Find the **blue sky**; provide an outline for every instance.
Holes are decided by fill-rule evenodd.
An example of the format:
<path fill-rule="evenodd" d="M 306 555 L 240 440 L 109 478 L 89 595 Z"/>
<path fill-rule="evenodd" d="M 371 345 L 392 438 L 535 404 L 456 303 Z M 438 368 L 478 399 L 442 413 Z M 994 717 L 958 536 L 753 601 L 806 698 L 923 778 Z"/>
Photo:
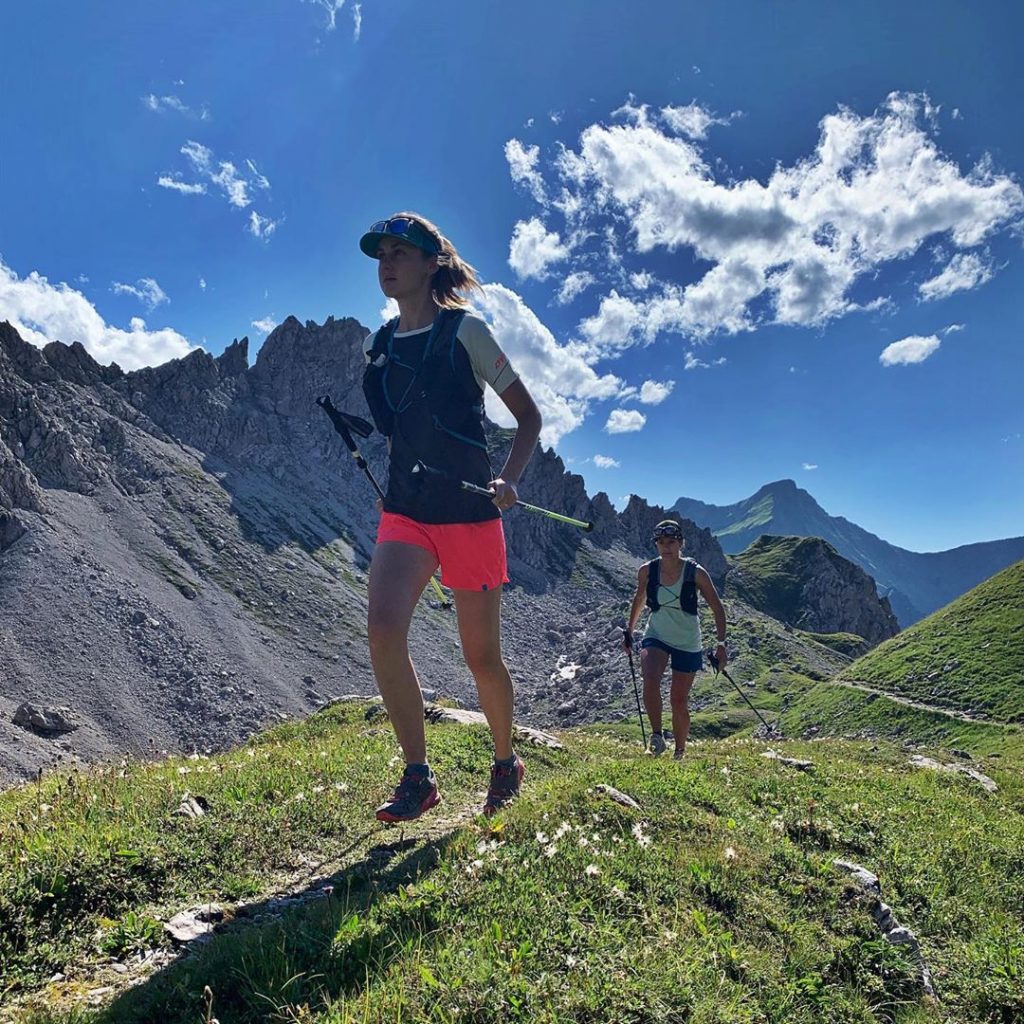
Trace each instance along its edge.
<path fill-rule="evenodd" d="M 134 3 L 18 5 L 7 11 L 0 88 L 0 312 L 34 342 L 81 340 L 98 359 L 131 368 L 181 355 L 198 344 L 215 354 L 246 333 L 255 352 L 273 323 L 350 316 L 376 327 L 383 305 L 372 266 L 355 244 L 368 223 L 398 209 L 416 209 L 436 221 L 487 283 L 478 304 L 544 410 L 547 440 L 594 493 L 603 489 L 619 506 L 631 491 L 666 506 L 682 495 L 720 504 L 739 500 L 770 480 L 792 477 L 830 511 L 917 551 L 1024 533 L 1024 371 L 1021 355 L 1024 138 L 1018 128 L 1024 91 L 1016 50 L 1024 20 L 1019 4 L 907 3 L 610 3 L 428 4 L 289 1 Z"/>

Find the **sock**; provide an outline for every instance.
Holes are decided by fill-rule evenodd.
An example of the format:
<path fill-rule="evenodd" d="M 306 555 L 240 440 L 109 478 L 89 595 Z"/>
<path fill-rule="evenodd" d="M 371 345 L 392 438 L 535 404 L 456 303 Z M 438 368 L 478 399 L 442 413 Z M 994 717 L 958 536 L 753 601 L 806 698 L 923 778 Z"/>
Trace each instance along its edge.
<path fill-rule="evenodd" d="M 508 759 L 502 759 L 494 758 L 494 764 L 501 767 L 507 767 L 511 768 L 515 765 L 516 755 L 514 751 Z"/>
<path fill-rule="evenodd" d="M 404 774 L 422 776 L 428 776 L 430 773 L 430 765 L 426 762 L 421 763 L 407 763 Z"/>

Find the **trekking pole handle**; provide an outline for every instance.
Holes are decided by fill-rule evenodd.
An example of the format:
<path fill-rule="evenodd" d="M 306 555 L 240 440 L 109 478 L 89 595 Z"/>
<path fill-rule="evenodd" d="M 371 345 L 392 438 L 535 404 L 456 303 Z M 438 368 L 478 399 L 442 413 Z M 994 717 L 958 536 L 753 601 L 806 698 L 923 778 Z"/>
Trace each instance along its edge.
<path fill-rule="evenodd" d="M 488 488 L 466 481 L 419 461 L 412 469 L 413 473 L 423 472 L 426 474 L 440 477 L 468 492 L 491 498 L 494 497 L 495 492 Z M 578 527 L 588 532 L 593 530 L 593 523 L 572 518 L 517 499 L 516 504 L 528 510 L 542 514 L 554 520 Z"/>

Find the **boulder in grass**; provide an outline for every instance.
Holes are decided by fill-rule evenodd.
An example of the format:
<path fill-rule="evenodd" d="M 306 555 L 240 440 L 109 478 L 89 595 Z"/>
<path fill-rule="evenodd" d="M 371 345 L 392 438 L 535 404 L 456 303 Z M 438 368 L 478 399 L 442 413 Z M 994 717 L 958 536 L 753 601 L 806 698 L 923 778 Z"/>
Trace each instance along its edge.
<path fill-rule="evenodd" d="M 998 791 L 998 786 L 996 782 L 986 775 L 977 770 L 965 765 L 944 763 L 922 755 L 912 755 L 909 762 L 916 767 L 956 774 L 963 774 L 980 784 L 987 792 L 994 793 Z"/>
<path fill-rule="evenodd" d="M 620 805 L 636 809 L 640 809 L 639 803 L 631 796 L 615 788 L 605 784 L 600 784 L 595 787 L 596 791 L 605 795 Z"/>
<path fill-rule="evenodd" d="M 425 705 L 424 715 L 426 720 L 432 722 L 450 722 L 471 725 L 487 725 L 486 718 L 483 713 L 466 709 L 446 707 L 441 705 L 429 703 Z M 551 749 L 564 749 L 562 744 L 555 736 L 534 728 L 520 725 L 513 725 L 513 737 L 536 746 L 541 746 Z"/>
<path fill-rule="evenodd" d="M 177 942 L 188 943 L 210 935 L 218 923 L 225 919 L 224 909 L 219 904 L 211 903 L 179 913 L 164 925 L 165 929 Z"/>

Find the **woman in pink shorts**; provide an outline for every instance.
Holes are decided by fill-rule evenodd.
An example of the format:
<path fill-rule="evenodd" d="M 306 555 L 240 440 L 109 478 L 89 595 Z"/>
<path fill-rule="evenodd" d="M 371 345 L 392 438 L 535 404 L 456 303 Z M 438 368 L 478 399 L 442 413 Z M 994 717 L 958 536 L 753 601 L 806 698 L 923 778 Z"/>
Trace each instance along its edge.
<path fill-rule="evenodd" d="M 406 760 L 406 768 L 392 798 L 376 810 L 380 821 L 411 821 L 440 801 L 436 780 L 427 760 L 422 693 L 408 650 L 408 633 L 415 604 L 438 565 L 442 583 L 453 591 L 463 652 L 494 740 L 494 759 L 484 813 L 492 814 L 518 794 L 524 768 L 512 746 L 513 687 L 500 647 L 501 585 L 508 582 L 501 512 L 517 502 L 516 485 L 538 441 L 542 421 L 536 405 L 482 319 L 468 312 L 465 294 L 480 287 L 474 270 L 432 223 L 417 214 L 401 213 L 374 224 L 360 240 L 361 251 L 378 261 L 378 279 L 384 295 L 398 303 L 399 316 L 368 336 L 364 344 L 367 365 L 362 385 L 375 423 L 389 441 L 389 480 L 370 571 L 368 628 L 371 658 L 377 683 Z M 483 387 L 491 386 L 516 420 L 517 432 L 503 469 L 495 476 L 489 463 L 483 425 Z M 459 488 L 445 475 L 492 489 L 493 501 Z M 442 471 L 442 475 L 415 470 L 420 463 Z"/>

